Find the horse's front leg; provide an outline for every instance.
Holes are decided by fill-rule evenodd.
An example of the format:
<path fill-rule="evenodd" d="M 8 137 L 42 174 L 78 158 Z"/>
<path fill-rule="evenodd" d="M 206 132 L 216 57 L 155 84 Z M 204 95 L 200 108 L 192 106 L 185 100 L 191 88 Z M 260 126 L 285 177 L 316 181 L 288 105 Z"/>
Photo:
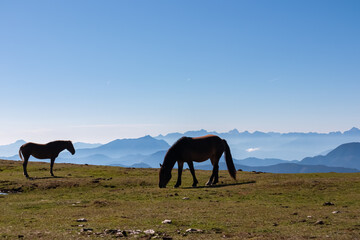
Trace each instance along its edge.
<path fill-rule="evenodd" d="M 50 168 L 50 172 L 51 176 L 55 177 L 54 176 L 53 171 L 54 161 L 55 163 L 55 158 L 51 158 Z"/>
<path fill-rule="evenodd" d="M 181 178 L 183 167 L 183 162 L 179 162 L 178 160 L 178 178 L 176 183 L 174 187 L 176 188 L 180 186 L 181 184 Z"/>
<path fill-rule="evenodd" d="M 195 172 L 194 168 L 193 163 L 194 162 L 191 161 L 187 162 L 190 169 L 191 175 L 192 173 L 193 181 L 192 187 L 196 187 L 198 183 L 198 180 L 196 179 Z"/>

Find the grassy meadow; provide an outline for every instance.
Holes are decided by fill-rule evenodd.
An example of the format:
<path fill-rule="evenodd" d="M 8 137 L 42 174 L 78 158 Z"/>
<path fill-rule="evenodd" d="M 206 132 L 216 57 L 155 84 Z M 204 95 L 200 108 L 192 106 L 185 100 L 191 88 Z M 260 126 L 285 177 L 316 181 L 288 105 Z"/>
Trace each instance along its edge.
<path fill-rule="evenodd" d="M 158 169 L 134 169 L 117 167 L 63 164 L 55 164 L 54 169 L 55 178 L 50 176 L 48 163 L 28 162 L 28 172 L 32 179 L 26 179 L 22 174 L 22 162 L 0 160 L 0 191 L 8 195 L 0 195 L 0 239 L 110 239 L 114 238 L 163 239 L 346 239 L 360 239 L 360 173 L 288 174 L 279 174 L 244 172 L 237 171 L 237 182 L 231 179 L 227 171 L 220 171 L 219 185 L 212 187 L 203 186 L 211 175 L 210 171 L 196 171 L 199 187 L 191 188 L 192 180 L 190 172 L 186 169 L 183 174 L 183 182 L 180 188 L 173 188 L 178 173 L 173 169 L 173 177 L 166 189 L 158 189 Z M 171 223 L 161 223 L 165 220 L 171 220 Z"/>

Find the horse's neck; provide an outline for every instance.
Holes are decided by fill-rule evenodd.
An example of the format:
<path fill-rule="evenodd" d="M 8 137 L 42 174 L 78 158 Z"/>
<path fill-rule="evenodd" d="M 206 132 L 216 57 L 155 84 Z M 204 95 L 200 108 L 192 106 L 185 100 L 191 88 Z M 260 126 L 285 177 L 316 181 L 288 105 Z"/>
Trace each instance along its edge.
<path fill-rule="evenodd" d="M 175 158 L 174 157 L 170 157 L 168 155 L 165 159 L 164 164 L 163 162 L 164 167 L 171 169 L 173 168 L 176 162 Z"/>
<path fill-rule="evenodd" d="M 58 152 L 59 153 L 64 150 L 66 149 L 66 145 L 65 142 L 59 141 L 58 144 L 55 145 L 56 152 L 57 150 Z"/>

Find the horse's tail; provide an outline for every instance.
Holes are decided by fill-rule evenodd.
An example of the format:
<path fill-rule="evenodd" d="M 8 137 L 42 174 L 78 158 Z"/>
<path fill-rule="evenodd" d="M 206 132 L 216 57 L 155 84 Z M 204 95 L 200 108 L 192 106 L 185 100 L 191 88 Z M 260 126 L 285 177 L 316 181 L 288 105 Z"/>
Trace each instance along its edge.
<path fill-rule="evenodd" d="M 227 164 L 228 171 L 231 177 L 236 180 L 236 170 L 233 161 L 229 146 L 228 145 L 226 141 L 226 140 L 223 139 L 223 141 L 225 148 L 225 154 L 226 166 Z"/>
<path fill-rule="evenodd" d="M 22 145 L 19 150 L 19 155 L 21 160 L 24 161 L 24 159 L 22 153 Z"/>

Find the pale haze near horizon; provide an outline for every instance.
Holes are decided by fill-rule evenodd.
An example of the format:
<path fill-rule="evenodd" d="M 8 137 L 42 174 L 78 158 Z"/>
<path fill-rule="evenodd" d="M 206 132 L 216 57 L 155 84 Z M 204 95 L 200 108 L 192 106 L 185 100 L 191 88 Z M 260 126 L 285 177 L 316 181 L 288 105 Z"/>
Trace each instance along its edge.
<path fill-rule="evenodd" d="M 108 1 L 104 2 L 94 1 L 1 1 L 0 6 L 0 28 L 2 35 L 0 39 L 0 104 L 1 108 L 0 129 L 0 144 L 7 144 L 22 139 L 29 141 L 44 142 L 60 139 L 69 139 L 76 141 L 104 143 L 119 138 L 128 138 L 204 129 L 209 131 L 226 132 L 235 128 L 240 131 L 319 132 L 346 131 L 353 127 L 360 127 L 360 93 L 360 1 Z"/>

